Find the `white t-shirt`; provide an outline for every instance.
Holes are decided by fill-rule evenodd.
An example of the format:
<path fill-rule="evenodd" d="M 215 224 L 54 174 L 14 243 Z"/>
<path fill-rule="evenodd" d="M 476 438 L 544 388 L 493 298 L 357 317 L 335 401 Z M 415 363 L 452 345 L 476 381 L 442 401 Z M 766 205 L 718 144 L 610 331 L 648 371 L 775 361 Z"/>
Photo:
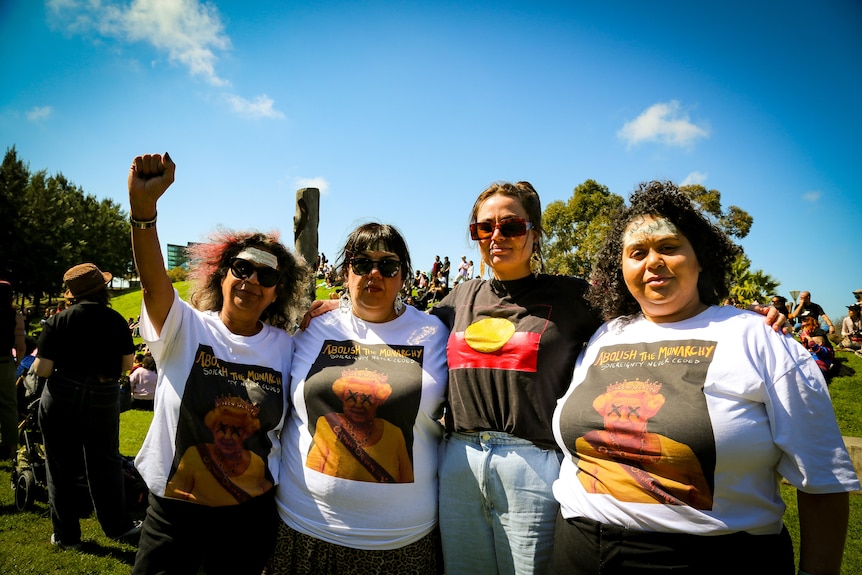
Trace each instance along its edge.
<path fill-rule="evenodd" d="M 758 535 L 779 533 L 785 506 L 778 487 L 781 476 L 803 492 L 818 494 L 857 490 L 861 488 L 838 428 L 825 381 L 809 353 L 789 336 L 775 334 L 759 315 L 728 307 L 711 307 L 694 318 L 674 323 L 653 323 L 638 315 L 625 325 L 625 319 L 611 321 L 599 329 L 578 361 L 569 391 L 558 401 L 553 423 L 555 436 L 565 455 L 554 492 L 565 518 L 582 517 L 637 530 L 715 535 L 743 531 Z"/>
<path fill-rule="evenodd" d="M 396 549 L 414 542 L 431 532 L 437 524 L 437 448 L 442 435 L 441 417 L 447 382 L 446 345 L 448 331 L 438 319 L 408 306 L 400 317 L 385 323 L 368 323 L 351 314 L 336 310 L 314 319 L 305 331 L 296 333 L 290 392 L 294 408 L 284 425 L 277 502 L 281 519 L 293 529 L 328 542 L 357 549 Z M 347 400 L 336 394 L 334 383 L 350 381 L 359 380 L 355 388 L 342 391 L 345 398 L 373 400 L 363 395 L 390 386 L 391 394 L 376 409 L 376 425 L 384 433 L 378 443 L 348 450 L 352 435 L 343 416 Z"/>
<path fill-rule="evenodd" d="M 153 421 L 134 463 L 150 489 L 157 496 L 184 499 L 213 506 L 233 505 L 270 489 L 278 481 L 279 433 L 287 406 L 286 385 L 292 359 L 293 341 L 289 333 L 266 324 L 255 336 L 239 336 L 229 331 L 215 312 L 200 312 L 181 300 L 175 290 L 174 301 L 158 338 L 144 306 L 140 323 L 141 333 L 157 363 L 158 372 Z M 247 451 L 239 468 L 232 467 L 212 451 L 215 435 L 226 429 L 248 433 L 259 424 L 259 428 L 244 439 L 243 446 Z M 172 488 L 166 493 L 166 485 L 178 484 L 181 476 L 184 496 Z"/>

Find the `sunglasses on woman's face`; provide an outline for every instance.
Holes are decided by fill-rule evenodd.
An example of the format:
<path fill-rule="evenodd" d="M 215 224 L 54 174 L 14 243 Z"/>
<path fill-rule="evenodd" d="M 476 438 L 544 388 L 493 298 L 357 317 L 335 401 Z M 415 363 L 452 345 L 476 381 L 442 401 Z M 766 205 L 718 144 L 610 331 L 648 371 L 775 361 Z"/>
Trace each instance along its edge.
<path fill-rule="evenodd" d="M 528 230 L 533 228 L 532 223 L 522 218 L 512 218 L 497 222 L 479 222 L 471 223 L 469 227 L 472 240 L 484 240 L 492 237 L 495 230 L 499 230 L 502 235 L 507 238 L 524 236 Z"/>
<path fill-rule="evenodd" d="M 397 260 L 386 259 L 382 260 L 372 260 L 368 258 L 354 258 L 350 260 L 350 265 L 354 273 L 358 275 L 369 275 L 376 266 L 382 276 L 391 278 L 397 275 L 401 268 L 401 262 Z"/>
<path fill-rule="evenodd" d="M 279 271 L 269 267 L 257 267 L 248 261 L 240 258 L 236 258 L 230 262 L 230 271 L 237 279 L 246 280 L 256 273 L 258 283 L 263 287 L 272 287 L 277 284 L 281 276 Z"/>

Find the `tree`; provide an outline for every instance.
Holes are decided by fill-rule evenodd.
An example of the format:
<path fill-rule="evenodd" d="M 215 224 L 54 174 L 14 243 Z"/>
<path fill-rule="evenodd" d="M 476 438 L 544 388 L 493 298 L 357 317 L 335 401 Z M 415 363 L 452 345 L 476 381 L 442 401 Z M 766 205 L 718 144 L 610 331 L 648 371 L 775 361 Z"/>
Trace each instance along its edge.
<path fill-rule="evenodd" d="M 702 185 L 688 185 L 679 188 L 703 213 L 709 219 L 729 236 L 741 239 L 747 236 L 753 224 L 753 217 L 738 206 L 729 206 L 727 211 L 723 211 L 721 205 L 721 196 L 719 190 L 708 190 Z M 750 270 L 751 260 L 742 253 L 735 260 L 730 295 L 740 303 L 747 306 L 756 301 L 762 303 L 773 293 L 780 284 L 761 270 Z"/>
<path fill-rule="evenodd" d="M 166 271 L 172 283 L 178 283 L 176 282 L 186 281 L 188 277 L 188 270 L 184 266 L 179 266 Z"/>
<path fill-rule="evenodd" d="M 558 273 L 588 278 L 591 272 L 594 258 L 602 244 L 604 236 L 611 219 L 625 204 L 621 196 L 611 193 L 606 186 L 599 184 L 591 178 L 574 189 L 572 197 L 565 203 L 559 200 L 550 203 L 546 208 L 543 215 L 543 228 L 546 233 L 545 260 L 547 272 Z"/>
<path fill-rule="evenodd" d="M 767 302 L 770 296 L 775 293 L 780 284 L 762 270 L 750 271 L 751 262 L 749 258 L 743 254 L 738 254 L 732 270 L 733 274 L 732 285 L 730 291 L 730 296 L 737 300 L 740 304 L 747 306 L 755 302 L 762 303 Z"/>
<path fill-rule="evenodd" d="M 574 189 L 573 195 L 567 202 L 557 201 L 549 203 L 543 215 L 543 227 L 547 238 L 545 250 L 546 268 L 548 272 L 579 276 L 589 279 L 595 255 L 601 247 L 611 219 L 624 207 L 624 199 L 593 180 L 587 180 Z M 731 237 L 741 239 L 747 236 L 753 224 L 753 218 L 740 207 L 730 206 L 725 212 L 721 207 L 721 193 L 717 190 L 708 190 L 702 185 L 687 185 L 679 188 L 710 221 Z M 762 302 L 781 285 L 761 270 L 751 271 L 751 261 L 742 253 L 737 259 L 734 268 L 731 295 L 742 303 Z"/>
<path fill-rule="evenodd" d="M 726 212 L 721 211 L 721 193 L 717 190 L 708 190 L 702 185 L 679 186 L 679 191 L 686 195 L 702 213 L 729 236 L 741 239 L 747 236 L 753 223 L 753 219 L 747 212 L 736 206 L 730 206 Z"/>
<path fill-rule="evenodd" d="M 0 279 L 10 280 L 13 276 L 13 271 L 20 266 L 20 261 L 25 253 L 22 248 L 23 237 L 21 236 L 20 221 L 22 209 L 21 200 L 24 196 L 29 177 L 29 171 L 26 165 L 17 158 L 17 150 L 13 147 L 6 152 L 0 171 L 0 247 Z"/>
<path fill-rule="evenodd" d="M 38 304 L 44 294 L 55 295 L 61 293 L 63 273 L 73 265 L 84 262 L 91 262 L 119 277 L 127 276 L 133 268 L 130 238 L 126 213 L 113 201 L 106 199 L 100 201 L 69 181 L 61 173 L 50 177 L 44 169 L 32 175 L 26 165 L 17 158 L 17 153 L 14 147 L 7 151 L 0 169 L 0 236 L 4 240 L 0 252 L 0 270 L 20 294 L 32 299 Z"/>

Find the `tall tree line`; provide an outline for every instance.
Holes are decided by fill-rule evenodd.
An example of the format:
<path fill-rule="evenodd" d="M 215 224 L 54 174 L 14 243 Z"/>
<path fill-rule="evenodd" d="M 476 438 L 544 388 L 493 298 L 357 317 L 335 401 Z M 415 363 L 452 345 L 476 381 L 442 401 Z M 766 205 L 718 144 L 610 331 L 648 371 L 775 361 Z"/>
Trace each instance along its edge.
<path fill-rule="evenodd" d="M 558 200 L 549 203 L 544 211 L 542 224 L 547 236 L 545 255 L 546 272 L 580 276 L 589 280 L 595 258 L 601 246 L 610 223 L 617 212 L 625 206 L 624 199 L 596 181 L 589 179 L 573 189 L 572 197 L 565 201 Z M 738 206 L 729 206 L 726 210 L 722 208 L 720 191 L 713 189 L 709 190 L 700 185 L 686 185 L 679 188 L 708 219 L 732 238 L 741 239 L 747 236 L 753 224 L 753 217 Z M 742 304 L 747 305 L 756 301 L 762 303 L 767 302 L 780 284 L 761 270 L 750 270 L 750 259 L 742 252 L 738 257 L 733 270 L 734 276 L 730 295 Z"/>
<path fill-rule="evenodd" d="M 126 212 L 111 199 L 99 200 L 71 182 L 61 174 L 49 175 L 45 169 L 32 174 L 13 146 L 6 151 L 0 173 L 0 278 L 11 282 L 21 301 L 31 298 L 37 307 L 44 296 L 55 296 L 63 293 L 62 278 L 65 271 L 76 264 L 90 262 L 120 278 L 129 277 L 134 267 Z"/>

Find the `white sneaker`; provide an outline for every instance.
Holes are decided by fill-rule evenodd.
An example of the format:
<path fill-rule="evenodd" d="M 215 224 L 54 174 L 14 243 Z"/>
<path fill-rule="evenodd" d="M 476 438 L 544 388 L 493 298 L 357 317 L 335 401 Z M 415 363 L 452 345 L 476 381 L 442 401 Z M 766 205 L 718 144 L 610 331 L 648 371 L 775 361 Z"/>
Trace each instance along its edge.
<path fill-rule="evenodd" d="M 65 544 L 56 539 L 55 534 L 52 533 L 50 542 L 52 546 L 56 546 L 62 549 L 67 550 L 76 550 L 76 551 L 81 549 L 81 543 L 71 544 Z"/>

